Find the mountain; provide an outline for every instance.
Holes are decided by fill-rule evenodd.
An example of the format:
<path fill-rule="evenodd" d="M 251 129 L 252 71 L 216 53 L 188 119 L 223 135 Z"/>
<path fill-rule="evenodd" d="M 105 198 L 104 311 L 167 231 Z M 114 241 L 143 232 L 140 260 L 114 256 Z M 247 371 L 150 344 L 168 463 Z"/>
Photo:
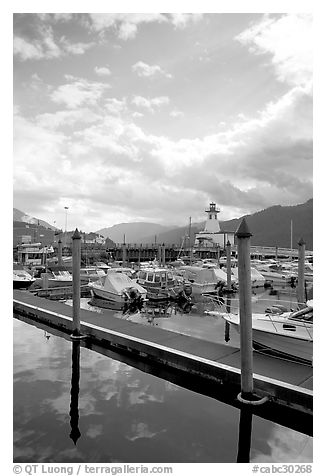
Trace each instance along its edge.
<path fill-rule="evenodd" d="M 15 208 L 13 208 L 13 221 L 20 222 L 22 222 L 32 224 L 43 226 L 45 228 L 49 228 L 53 230 L 56 230 L 57 228 L 53 226 L 42 220 L 32 217 L 24 212 L 21 211 Z"/>
<path fill-rule="evenodd" d="M 109 238 L 116 243 L 124 243 L 124 235 L 125 237 L 125 242 L 130 244 L 139 243 L 154 243 L 155 237 L 154 236 L 169 230 L 173 228 L 153 223 L 141 222 L 134 222 L 132 223 L 123 223 L 115 225 L 111 227 L 101 229 L 96 232 L 100 234 L 106 238 Z M 149 241 L 147 242 L 142 239 L 146 236 L 153 236 L 153 242 Z"/>
<path fill-rule="evenodd" d="M 239 218 L 220 222 L 221 231 L 236 231 L 243 217 L 245 217 L 250 231 L 252 234 L 251 241 L 251 245 L 272 246 L 291 248 L 291 219 L 292 221 L 292 245 L 295 249 L 300 238 L 303 238 L 306 243 L 306 250 L 313 250 L 313 198 L 304 203 L 293 206 L 273 206 L 250 215 L 246 215 Z M 181 245 L 184 236 L 189 234 L 189 226 L 182 227 L 168 230 L 162 233 L 157 234 L 156 239 L 158 243 L 172 244 Z M 191 243 L 194 243 L 195 234 L 204 229 L 205 222 L 195 224 L 191 226 Z M 154 243 L 154 235 L 150 236 L 145 236 L 141 242 L 146 243 Z M 189 246 L 188 237 L 185 241 L 185 247 Z"/>

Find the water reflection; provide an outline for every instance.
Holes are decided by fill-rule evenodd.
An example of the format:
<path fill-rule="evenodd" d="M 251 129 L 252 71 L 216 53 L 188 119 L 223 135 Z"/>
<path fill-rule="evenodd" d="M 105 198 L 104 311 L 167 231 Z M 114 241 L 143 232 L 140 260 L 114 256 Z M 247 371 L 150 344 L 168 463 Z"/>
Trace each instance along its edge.
<path fill-rule="evenodd" d="M 250 461 L 251 442 L 252 424 L 252 413 L 250 408 L 243 408 L 240 410 L 239 429 L 238 446 L 237 463 L 249 463 Z"/>
<path fill-rule="evenodd" d="M 14 462 L 91 462 L 96 463 L 109 462 L 235 462 L 237 453 L 244 459 L 249 454 L 248 443 L 249 425 L 238 409 L 214 399 L 181 387 L 175 384 L 133 368 L 123 362 L 102 355 L 51 334 L 51 340 L 44 339 L 44 331 L 14 319 L 14 341 L 15 349 L 14 374 Z M 253 415 L 251 454 L 251 459 L 257 461 L 312 461 L 312 439 L 306 436 Z M 77 446 L 72 442 L 78 439 Z"/>
<path fill-rule="evenodd" d="M 80 367 L 80 342 L 76 341 L 72 341 L 72 363 L 71 386 L 71 391 L 70 414 L 70 419 L 71 431 L 69 436 L 73 441 L 75 446 L 81 435 L 78 424 L 79 424 L 79 411 L 78 407 L 79 401 L 79 389 Z"/>

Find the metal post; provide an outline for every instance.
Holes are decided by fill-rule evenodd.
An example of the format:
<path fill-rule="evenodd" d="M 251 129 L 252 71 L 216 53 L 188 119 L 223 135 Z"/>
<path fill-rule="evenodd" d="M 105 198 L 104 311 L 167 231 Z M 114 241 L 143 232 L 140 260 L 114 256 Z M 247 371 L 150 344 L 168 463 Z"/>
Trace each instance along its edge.
<path fill-rule="evenodd" d="M 303 239 L 301 238 L 298 243 L 299 246 L 298 251 L 298 277 L 297 292 L 297 296 L 298 304 L 304 304 L 305 302 L 305 280 L 304 276 L 305 266 L 305 243 Z"/>
<path fill-rule="evenodd" d="M 227 261 L 227 291 L 230 292 L 231 290 L 231 245 L 228 239 L 226 247 Z"/>
<path fill-rule="evenodd" d="M 252 335 L 252 314 L 251 291 L 250 246 L 250 238 L 252 235 L 250 232 L 245 219 L 243 219 L 240 224 L 236 233 L 238 241 L 238 266 L 239 288 L 240 333 L 241 374 L 241 397 L 246 400 L 250 400 L 253 392 L 253 358 Z"/>
<path fill-rule="evenodd" d="M 80 337 L 80 280 L 81 282 L 80 275 L 81 249 L 81 236 L 77 228 L 76 229 L 72 237 L 72 251 L 73 291 L 73 331 L 72 336 Z"/>
<path fill-rule="evenodd" d="M 218 266 L 220 263 L 220 246 L 218 242 L 217 247 L 217 256 Z"/>
<path fill-rule="evenodd" d="M 275 249 L 275 260 L 278 260 L 278 247 L 276 244 Z"/>

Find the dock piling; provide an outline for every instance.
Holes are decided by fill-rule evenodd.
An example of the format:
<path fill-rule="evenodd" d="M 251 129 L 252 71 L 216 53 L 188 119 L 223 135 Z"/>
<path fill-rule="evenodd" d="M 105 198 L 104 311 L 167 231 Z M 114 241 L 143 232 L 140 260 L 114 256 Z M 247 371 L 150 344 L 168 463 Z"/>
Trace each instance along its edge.
<path fill-rule="evenodd" d="M 62 266 L 62 242 L 60 238 L 59 237 L 58 244 L 58 265 L 61 266 Z"/>
<path fill-rule="evenodd" d="M 83 337 L 80 333 L 80 285 L 81 281 L 80 274 L 81 252 L 81 235 L 77 228 L 76 229 L 72 237 L 72 257 L 73 293 L 73 330 L 71 338 L 75 338 L 78 339 Z"/>
<path fill-rule="evenodd" d="M 304 275 L 305 261 L 305 241 L 301 238 L 298 243 L 298 275 L 297 296 L 298 304 L 301 305 L 305 303 L 305 279 Z"/>
<path fill-rule="evenodd" d="M 42 289 L 48 289 L 49 277 L 47 273 L 43 273 L 41 274 L 42 280 Z"/>
<path fill-rule="evenodd" d="M 231 245 L 228 239 L 226 247 L 227 261 L 227 291 L 230 292 L 231 290 Z"/>

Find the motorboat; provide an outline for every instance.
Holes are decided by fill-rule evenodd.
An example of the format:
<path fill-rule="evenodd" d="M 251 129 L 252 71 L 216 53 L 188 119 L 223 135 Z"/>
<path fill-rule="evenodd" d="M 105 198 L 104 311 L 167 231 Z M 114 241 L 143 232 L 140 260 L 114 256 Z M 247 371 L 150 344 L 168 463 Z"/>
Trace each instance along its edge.
<path fill-rule="evenodd" d="M 264 286 L 266 282 L 266 278 L 255 268 L 251 266 L 251 279 L 252 287 L 260 287 Z M 238 273 L 238 267 L 232 267 L 231 269 L 231 273 L 233 274 L 237 281 L 239 280 Z"/>
<path fill-rule="evenodd" d="M 252 266 L 257 269 L 260 274 L 265 278 L 266 284 L 275 285 L 282 285 L 284 286 L 290 283 L 293 275 L 293 272 L 290 271 L 277 264 L 269 263 L 262 263 L 260 264 L 256 263 Z"/>
<path fill-rule="evenodd" d="M 300 361 L 312 364 L 313 348 L 313 303 L 310 299 L 305 307 L 294 311 L 285 311 L 283 306 L 273 306 L 265 310 L 265 313 L 252 313 L 253 345 L 254 349 L 261 350 Z M 238 314 L 215 311 L 206 311 L 207 314 L 221 317 L 240 332 L 240 320 Z"/>
<path fill-rule="evenodd" d="M 42 273 L 42 269 L 40 269 L 34 283 L 33 288 L 38 288 L 43 287 L 44 280 L 44 276 L 46 276 L 47 287 L 51 288 L 56 287 L 61 287 L 72 286 L 73 282 L 73 277 L 71 273 L 63 266 L 56 266 L 50 267 Z"/>
<path fill-rule="evenodd" d="M 125 274 L 108 271 L 108 273 L 97 280 L 89 283 L 88 285 L 92 293 L 93 297 L 119 303 L 129 302 L 142 299 L 142 300 L 146 299 L 147 294 L 147 290 Z"/>
<path fill-rule="evenodd" d="M 35 281 L 35 280 L 29 272 L 25 270 L 23 266 L 18 264 L 14 264 L 13 269 L 13 288 L 16 289 L 26 289 L 30 287 Z"/>
<path fill-rule="evenodd" d="M 147 295 L 148 299 L 156 300 L 173 299 L 180 299 L 189 300 L 192 292 L 192 287 L 190 283 L 187 283 L 183 277 L 176 275 L 172 269 L 163 267 L 150 267 L 148 268 L 144 268 L 139 270 L 136 275 L 137 282 L 142 286 L 147 289 Z"/>
<path fill-rule="evenodd" d="M 106 272 L 102 269 L 95 266 L 93 267 L 89 267 L 81 268 L 80 271 L 80 276 L 81 284 L 85 284 L 91 282 L 96 281 L 100 278 L 105 276 Z"/>
<path fill-rule="evenodd" d="M 111 267 L 105 263 L 103 262 L 95 262 L 95 265 L 97 269 L 101 269 L 102 270 L 106 273 L 110 268 L 111 270 Z"/>
<path fill-rule="evenodd" d="M 223 284 L 224 287 L 227 283 L 227 274 L 223 270 L 219 268 L 215 265 L 211 265 L 207 264 L 202 266 L 181 266 L 178 271 L 181 275 L 191 283 L 192 289 L 194 294 L 212 293 L 216 293 Z M 234 287 L 236 284 L 236 280 L 234 276 L 231 276 L 231 283 Z"/>

